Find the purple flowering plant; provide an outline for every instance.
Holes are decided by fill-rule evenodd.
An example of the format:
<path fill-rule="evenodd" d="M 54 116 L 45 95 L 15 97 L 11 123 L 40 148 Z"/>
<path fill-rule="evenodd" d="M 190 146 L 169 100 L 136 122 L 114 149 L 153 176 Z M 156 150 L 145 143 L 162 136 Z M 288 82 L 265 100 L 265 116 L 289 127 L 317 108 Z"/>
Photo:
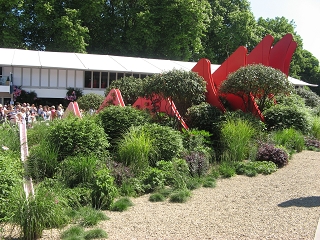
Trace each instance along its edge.
<path fill-rule="evenodd" d="M 67 88 L 67 91 L 65 99 L 71 102 L 73 102 L 77 100 L 77 99 L 83 95 L 82 90 L 77 88 Z"/>

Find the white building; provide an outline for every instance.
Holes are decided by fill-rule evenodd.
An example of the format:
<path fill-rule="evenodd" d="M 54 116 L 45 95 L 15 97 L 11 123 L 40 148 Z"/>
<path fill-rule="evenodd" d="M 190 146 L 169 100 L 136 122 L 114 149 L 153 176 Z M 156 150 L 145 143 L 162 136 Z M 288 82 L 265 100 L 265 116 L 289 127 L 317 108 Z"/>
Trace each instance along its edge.
<path fill-rule="evenodd" d="M 36 91 L 38 98 L 59 98 L 63 99 L 66 95 L 67 89 L 69 87 L 82 89 L 84 94 L 93 93 L 104 95 L 104 90 L 111 82 L 124 76 L 132 76 L 142 78 L 146 76 L 174 69 L 191 70 L 197 62 L 187 62 L 166 60 L 126 57 L 121 56 L 101 55 L 73 53 L 38 51 L 0 48 L 0 104 L 11 100 L 10 88 L 8 80 L 11 76 L 13 85 L 20 86 L 23 90 L 30 91 Z M 317 86 L 300 81 L 296 84 L 313 86 Z M 219 66 L 212 63 L 212 71 L 214 72 Z"/>

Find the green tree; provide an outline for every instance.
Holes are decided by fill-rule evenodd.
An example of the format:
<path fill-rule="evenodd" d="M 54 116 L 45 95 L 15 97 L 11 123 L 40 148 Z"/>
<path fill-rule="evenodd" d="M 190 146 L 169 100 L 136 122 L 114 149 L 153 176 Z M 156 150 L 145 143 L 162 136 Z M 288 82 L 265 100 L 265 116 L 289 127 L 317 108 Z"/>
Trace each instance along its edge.
<path fill-rule="evenodd" d="M 164 72 L 160 74 L 156 74 L 152 76 L 147 78 L 146 82 L 144 85 L 144 90 L 145 96 L 151 99 L 155 93 L 156 94 L 164 99 L 169 98 L 174 102 L 179 112 L 184 117 L 188 108 L 195 104 L 199 104 L 205 100 L 206 84 L 203 78 L 198 75 L 198 74 L 191 71 L 177 70 L 175 69 L 170 71 Z"/>
<path fill-rule="evenodd" d="M 77 102 L 79 106 L 79 108 L 85 110 L 85 111 L 89 111 L 90 109 L 97 110 L 104 100 L 104 97 L 98 94 L 94 93 L 88 93 L 78 98 Z"/>
<path fill-rule="evenodd" d="M 246 0 L 209 0 L 211 7 L 213 16 L 211 21 L 209 30 L 205 42 L 205 51 L 203 56 L 210 59 L 214 63 L 222 63 L 240 46 L 247 46 L 250 50 L 255 46 L 259 39 L 256 33 L 257 25 L 253 14 L 250 9 L 250 3 Z"/>
<path fill-rule="evenodd" d="M 223 82 L 221 86 L 219 92 L 227 94 L 233 94 L 241 97 L 244 103 L 247 103 L 246 106 L 250 105 L 250 100 L 249 95 L 252 94 L 257 98 L 259 108 L 262 112 L 264 110 L 266 102 L 268 98 L 272 99 L 276 94 L 284 93 L 290 93 L 293 91 L 293 87 L 286 76 L 279 70 L 266 66 L 259 64 L 247 65 L 249 66 L 242 67 L 236 71 L 228 75 L 227 79 Z"/>

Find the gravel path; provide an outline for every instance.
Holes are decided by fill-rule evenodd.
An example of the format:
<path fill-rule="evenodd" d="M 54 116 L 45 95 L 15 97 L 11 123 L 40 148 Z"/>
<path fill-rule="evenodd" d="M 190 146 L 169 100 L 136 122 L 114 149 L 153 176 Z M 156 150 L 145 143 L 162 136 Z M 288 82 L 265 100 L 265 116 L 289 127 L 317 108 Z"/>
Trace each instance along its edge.
<path fill-rule="evenodd" d="M 103 228 L 108 234 L 108 240 L 133 240 L 148 239 L 171 240 L 194 240 L 213 239 L 217 240 L 246 239 L 250 240 L 273 239 L 289 240 L 304 239 L 313 240 L 320 215 L 320 152 L 304 151 L 294 155 L 287 166 L 270 175 L 259 175 L 255 177 L 237 176 L 230 179 L 218 179 L 216 188 L 203 188 L 193 191 L 191 199 L 186 203 L 181 204 L 165 202 L 153 203 L 148 201 L 148 195 L 133 199 L 134 206 L 122 213 L 105 211 L 110 220 L 101 222 L 98 227 Z M 45 231 L 42 239 L 59 239 L 59 231 Z"/>
<path fill-rule="evenodd" d="M 170 240 L 187 239 L 193 240 L 206 239 L 219 239 L 223 240 L 230 239 L 291 239 L 314 239 L 315 233 L 320 215 L 320 153 L 307 151 L 295 154 L 289 165 L 270 175 L 260 175 L 252 178 L 244 176 L 237 176 L 230 179 L 222 179 L 217 181 L 217 187 L 213 189 L 203 188 L 193 191 L 192 198 L 186 203 L 182 204 L 163 202 L 165 203 L 153 203 L 148 201 L 149 195 L 133 199 L 135 205 L 125 212 L 107 212 L 110 220 L 102 222 L 99 226 L 107 231 L 110 240 L 141 239 L 166 239 Z"/>

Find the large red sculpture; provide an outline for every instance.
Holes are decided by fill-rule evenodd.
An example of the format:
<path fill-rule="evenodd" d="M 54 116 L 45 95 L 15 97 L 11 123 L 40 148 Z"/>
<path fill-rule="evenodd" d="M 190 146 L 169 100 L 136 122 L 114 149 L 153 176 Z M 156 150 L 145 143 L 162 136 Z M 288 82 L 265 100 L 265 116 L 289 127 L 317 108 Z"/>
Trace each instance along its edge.
<path fill-rule="evenodd" d="M 251 93 L 244 102 L 243 99 L 233 94 L 219 94 L 219 88 L 224 80 L 226 80 L 229 74 L 248 64 L 261 64 L 278 69 L 288 76 L 291 59 L 297 45 L 293 40 L 292 34 L 287 34 L 272 47 L 274 39 L 271 35 L 267 35 L 248 55 L 246 47 L 239 47 L 215 72 L 210 75 L 211 71 L 211 62 L 207 59 L 201 59 L 192 70 L 204 78 L 207 83 L 207 92 L 206 97 L 207 102 L 224 112 L 226 111 L 220 99 L 222 97 L 226 98 L 232 109 L 235 110 L 250 111 L 254 115 L 258 117 L 264 122 L 264 118 L 255 101 L 255 97 Z"/>

